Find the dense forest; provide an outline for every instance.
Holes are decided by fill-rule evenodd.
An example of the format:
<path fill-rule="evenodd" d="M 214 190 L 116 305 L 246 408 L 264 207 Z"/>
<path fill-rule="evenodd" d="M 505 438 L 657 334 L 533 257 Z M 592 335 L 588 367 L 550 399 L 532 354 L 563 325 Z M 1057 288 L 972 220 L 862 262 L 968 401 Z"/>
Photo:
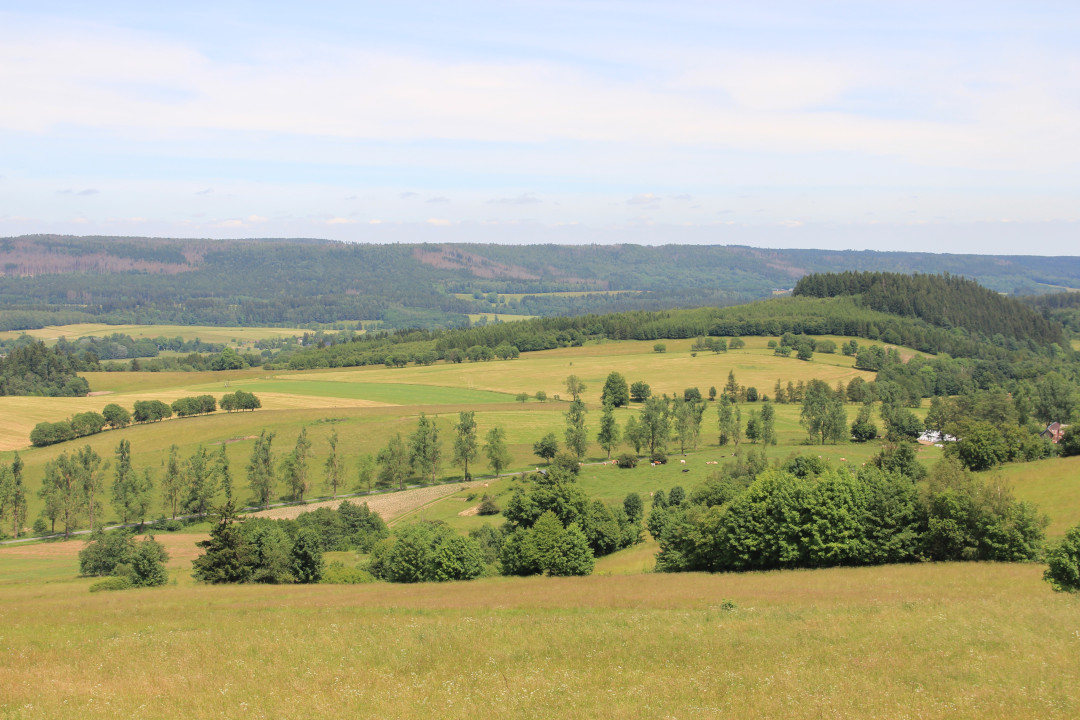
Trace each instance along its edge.
<path fill-rule="evenodd" d="M 533 315 L 546 317 L 689 307 L 725 307 L 787 292 L 804 275 L 831 270 L 959 273 L 1001 293 L 1031 294 L 1080 287 L 1080 258 L 1005 257 L 806 250 L 766 250 L 737 246 L 659 246 L 365 245 L 316 240 L 197 240 L 54 236 L 25 236 L 0 240 L 0 331 L 82 322 L 202 325 L 284 325 L 291 326 L 364 321 L 384 329 L 461 327 L 472 313 Z"/>
<path fill-rule="evenodd" d="M 15 349 L 0 359 L 0 395 L 84 396 L 90 391 L 87 381 L 75 374 L 84 368 L 79 358 L 55 348 L 47 348 L 43 343 L 35 342 Z"/>

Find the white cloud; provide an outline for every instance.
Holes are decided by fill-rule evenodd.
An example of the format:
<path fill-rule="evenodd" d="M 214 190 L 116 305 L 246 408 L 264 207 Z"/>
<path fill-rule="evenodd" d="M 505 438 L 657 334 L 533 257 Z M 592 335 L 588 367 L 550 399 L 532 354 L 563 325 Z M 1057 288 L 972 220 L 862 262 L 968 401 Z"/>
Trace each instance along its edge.
<path fill-rule="evenodd" d="M 652 193 L 636 194 L 630 198 L 625 202 L 629 205 L 634 205 L 638 206 L 647 205 L 654 205 L 660 203 L 663 198 Z"/>
<path fill-rule="evenodd" d="M 430 218 L 426 220 L 427 225 L 438 226 L 448 226 L 453 224 L 451 220 L 446 219 L 434 218 Z"/>
<path fill-rule="evenodd" d="M 358 221 L 354 219 L 341 217 L 334 217 L 324 221 L 326 225 L 337 225 L 352 224 L 356 224 Z"/>
<path fill-rule="evenodd" d="M 524 205 L 539 204 L 544 202 L 531 193 L 524 193 L 517 196 L 509 197 L 494 198 L 487 200 L 487 204 L 508 205 Z"/>

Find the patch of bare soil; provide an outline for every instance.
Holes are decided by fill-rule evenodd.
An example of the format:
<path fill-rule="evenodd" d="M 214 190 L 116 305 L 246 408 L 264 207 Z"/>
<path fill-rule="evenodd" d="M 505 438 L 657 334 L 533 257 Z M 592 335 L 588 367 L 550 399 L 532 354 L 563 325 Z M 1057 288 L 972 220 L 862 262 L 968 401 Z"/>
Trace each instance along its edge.
<path fill-rule="evenodd" d="M 403 515 L 465 488 L 483 484 L 478 482 L 467 484 L 463 483 L 440 485 L 369 496 L 361 496 L 301 505 L 278 508 L 252 513 L 251 516 L 274 518 L 296 518 L 299 514 L 322 507 L 337 508 L 342 502 L 347 501 L 357 504 L 366 503 L 371 511 L 378 513 L 385 521 L 389 522 Z"/>

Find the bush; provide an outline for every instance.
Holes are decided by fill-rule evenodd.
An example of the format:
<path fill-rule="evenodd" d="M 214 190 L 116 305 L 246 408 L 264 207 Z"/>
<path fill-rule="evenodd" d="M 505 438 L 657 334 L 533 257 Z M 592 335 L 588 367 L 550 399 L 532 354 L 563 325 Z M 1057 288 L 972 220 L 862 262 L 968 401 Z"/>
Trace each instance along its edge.
<path fill-rule="evenodd" d="M 1080 592 L 1080 524 L 1068 530 L 1063 540 L 1051 549 L 1047 558 L 1048 568 L 1044 573 L 1044 578 L 1057 592 Z"/>
<path fill-rule="evenodd" d="M 497 515 L 500 511 L 500 509 L 494 501 L 494 499 L 488 495 L 484 495 L 478 509 L 478 515 L 485 516 Z"/>
<path fill-rule="evenodd" d="M 632 453 L 623 453 L 616 458 L 616 464 L 619 468 L 628 469 L 632 469 L 636 467 L 638 460 L 636 456 Z"/>
<path fill-rule="evenodd" d="M 126 576 L 116 576 L 107 578 L 90 585 L 89 592 L 111 591 L 118 590 L 125 590 L 134 587 L 132 581 Z"/>
<path fill-rule="evenodd" d="M 658 464 L 665 464 L 667 461 L 667 457 L 666 452 L 662 449 L 657 448 L 650 457 L 651 462 Z"/>
<path fill-rule="evenodd" d="M 45 519 L 39 517 L 33 522 L 32 531 L 34 535 L 40 537 L 49 533 L 49 526 Z"/>
<path fill-rule="evenodd" d="M 653 347 L 654 352 L 659 353 L 666 353 L 666 345 L 663 343 L 656 343 Z"/>
<path fill-rule="evenodd" d="M 339 561 L 334 561 L 326 566 L 319 581 L 322 584 L 365 584 L 375 582 L 375 578 L 368 572 L 356 567 L 348 567 Z"/>

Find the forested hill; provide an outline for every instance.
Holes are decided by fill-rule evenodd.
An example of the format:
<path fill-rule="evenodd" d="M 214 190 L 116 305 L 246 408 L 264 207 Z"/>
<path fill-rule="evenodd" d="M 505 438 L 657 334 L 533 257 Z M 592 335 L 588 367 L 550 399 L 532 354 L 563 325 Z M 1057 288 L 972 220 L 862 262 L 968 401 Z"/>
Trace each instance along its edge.
<path fill-rule="evenodd" d="M 791 288 L 804 275 L 832 270 L 959 273 L 999 292 L 1028 294 L 1080 287 L 1080 258 L 1065 257 L 940 255 L 921 253 L 758 249 L 738 246 L 539 246 L 467 244 L 365 245 L 306 239 L 228 240 L 37 236 L 0 238 L 0 330 L 92 321 L 109 323 L 236 325 L 304 325 L 345 321 L 378 321 L 382 328 L 463 326 L 469 313 L 553 316 L 705 306 L 722 307 L 768 297 Z"/>
<path fill-rule="evenodd" d="M 1027 305 L 989 290 L 972 281 L 958 276 L 921 274 L 907 275 L 883 272 L 845 272 L 807 275 L 798 280 L 793 295 L 823 298 L 856 295 L 867 308 L 895 315 L 918 318 L 938 327 L 960 327 L 989 338 L 995 335 L 1033 341 L 1039 344 L 1064 343 L 1061 324 L 1041 315 Z"/>

